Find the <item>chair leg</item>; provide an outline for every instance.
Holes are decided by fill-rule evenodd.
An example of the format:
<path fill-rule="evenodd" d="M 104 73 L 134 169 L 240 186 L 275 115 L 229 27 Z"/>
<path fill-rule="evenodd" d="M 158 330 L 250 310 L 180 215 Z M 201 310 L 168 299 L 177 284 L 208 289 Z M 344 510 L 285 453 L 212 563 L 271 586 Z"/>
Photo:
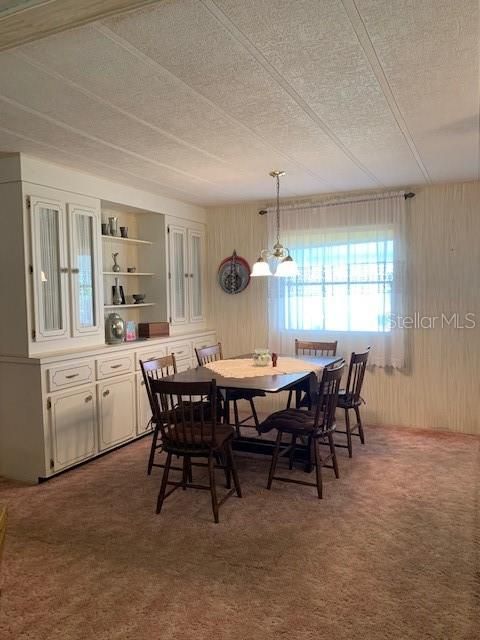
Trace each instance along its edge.
<path fill-rule="evenodd" d="M 226 446 L 226 455 L 227 459 L 233 478 L 234 485 L 236 490 L 237 496 L 241 498 L 242 494 L 236 465 L 233 454 L 231 442 L 228 442 Z"/>
<path fill-rule="evenodd" d="M 214 456 L 210 453 L 208 460 L 208 466 L 210 486 L 212 505 L 215 523 L 219 523 L 219 511 L 217 497 L 216 493 L 215 476 Z"/>
<path fill-rule="evenodd" d="M 361 444 L 365 444 L 365 441 L 363 427 L 361 419 L 359 407 L 355 406 L 354 408 L 357 420 L 358 426 L 358 430 L 360 438 Z"/>
<path fill-rule="evenodd" d="M 290 390 L 288 396 L 287 404 L 286 408 L 289 409 L 290 409 L 291 405 L 291 403 L 293 395 L 293 390 Z"/>
<path fill-rule="evenodd" d="M 278 431 L 274 452 L 272 458 L 267 485 L 267 489 L 270 490 L 272 483 L 277 464 L 279 455 L 282 433 L 281 431 Z"/>
<path fill-rule="evenodd" d="M 252 414 L 257 431 L 259 430 L 259 422 L 258 417 L 253 399 L 251 397 L 250 399 L 250 403 Z"/>
<path fill-rule="evenodd" d="M 153 435 L 148 463 L 147 472 L 148 475 L 151 475 L 157 444 L 159 432 L 159 428 L 156 424 L 155 429 Z"/>
<path fill-rule="evenodd" d="M 293 468 L 294 455 L 295 455 L 296 442 L 297 438 L 296 435 L 292 435 L 291 448 L 289 458 L 289 469 L 292 470 Z"/>
<path fill-rule="evenodd" d="M 312 445 L 314 450 L 315 462 L 316 478 L 318 499 L 323 499 L 323 485 L 321 468 L 322 466 L 322 461 L 319 448 L 319 444 L 317 439 L 312 439 Z"/>
<path fill-rule="evenodd" d="M 345 409 L 345 420 L 346 428 L 347 442 L 349 457 L 352 458 L 352 437 L 350 425 L 349 409 Z"/>
<path fill-rule="evenodd" d="M 334 469 L 335 475 L 338 480 L 339 476 L 339 469 L 338 464 L 334 439 L 332 433 L 329 433 L 328 436 L 329 445 L 332 458 L 332 462 Z"/>
<path fill-rule="evenodd" d="M 237 437 L 240 437 L 239 413 L 238 410 L 238 404 L 236 400 L 233 401 L 234 412 L 234 416 L 236 433 Z"/>
<path fill-rule="evenodd" d="M 225 454 L 217 451 L 214 454 L 217 465 L 224 467 L 225 478 L 226 482 L 226 488 L 229 489 L 231 488 L 231 476 L 229 464 L 228 460 Z"/>
<path fill-rule="evenodd" d="M 161 486 L 158 497 L 157 502 L 156 512 L 158 515 L 161 511 L 165 495 L 167 484 L 171 463 L 172 454 L 169 452 L 167 455 L 164 471 L 162 478 Z"/>
<path fill-rule="evenodd" d="M 189 456 L 184 456 L 183 461 L 182 482 L 182 490 L 186 490 L 186 485 L 189 480 L 188 476 L 189 474 L 190 463 L 190 459 Z"/>

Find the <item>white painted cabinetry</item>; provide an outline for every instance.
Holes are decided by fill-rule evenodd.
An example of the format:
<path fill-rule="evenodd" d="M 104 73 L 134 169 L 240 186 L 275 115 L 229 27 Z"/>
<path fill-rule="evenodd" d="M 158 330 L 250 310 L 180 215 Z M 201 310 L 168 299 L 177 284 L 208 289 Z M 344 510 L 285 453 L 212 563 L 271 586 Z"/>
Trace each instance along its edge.
<path fill-rule="evenodd" d="M 186 226 L 168 223 L 169 253 L 169 280 L 170 302 L 170 321 L 172 325 L 183 325 L 204 322 L 205 318 L 204 300 L 205 284 L 205 233 L 202 225 Z"/>
<path fill-rule="evenodd" d="M 50 470 L 54 472 L 58 471 L 93 456 L 97 450 L 97 425 L 95 389 L 95 385 L 87 385 L 52 395 L 47 401 L 51 442 Z"/>
<path fill-rule="evenodd" d="M 37 188 L 44 194 L 27 196 L 26 200 L 30 213 L 31 243 L 31 263 L 29 267 L 33 286 L 33 327 L 32 338 L 34 342 L 56 341 L 103 335 L 103 291 L 100 285 L 101 254 L 100 243 L 100 212 L 99 205 L 78 204 L 72 200 L 79 197 L 73 194 L 69 196 L 55 190 Z"/>
<path fill-rule="evenodd" d="M 109 379 L 98 384 L 97 388 L 99 411 L 99 449 L 102 451 L 132 438 L 135 434 L 136 418 L 135 395 L 135 378 L 133 374 L 128 376 Z"/>

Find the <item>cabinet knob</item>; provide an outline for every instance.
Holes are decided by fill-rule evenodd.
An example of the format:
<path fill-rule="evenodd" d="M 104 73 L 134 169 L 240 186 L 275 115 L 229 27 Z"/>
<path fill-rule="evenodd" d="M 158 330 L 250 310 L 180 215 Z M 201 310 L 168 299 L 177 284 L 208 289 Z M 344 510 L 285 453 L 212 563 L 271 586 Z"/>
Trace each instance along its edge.
<path fill-rule="evenodd" d="M 68 273 L 69 269 L 65 267 L 61 267 L 60 270 L 61 273 Z"/>
<path fill-rule="evenodd" d="M 85 402 L 90 402 L 92 399 L 92 395 L 90 395 L 85 398 Z"/>
<path fill-rule="evenodd" d="M 80 273 L 80 269 L 78 268 L 75 268 L 71 269 L 71 272 L 74 274 L 78 274 Z"/>
<path fill-rule="evenodd" d="M 185 278 L 188 278 L 189 276 L 188 272 L 187 274 L 186 272 L 184 275 Z"/>
<path fill-rule="evenodd" d="M 145 385 L 145 381 L 143 379 L 140 384 L 142 385 L 140 386 L 144 386 Z"/>
<path fill-rule="evenodd" d="M 190 278 L 194 278 L 194 274 L 192 273 L 188 274 L 190 275 Z"/>
<path fill-rule="evenodd" d="M 110 392 L 108 389 L 103 392 L 103 397 L 107 397 L 110 393 Z"/>

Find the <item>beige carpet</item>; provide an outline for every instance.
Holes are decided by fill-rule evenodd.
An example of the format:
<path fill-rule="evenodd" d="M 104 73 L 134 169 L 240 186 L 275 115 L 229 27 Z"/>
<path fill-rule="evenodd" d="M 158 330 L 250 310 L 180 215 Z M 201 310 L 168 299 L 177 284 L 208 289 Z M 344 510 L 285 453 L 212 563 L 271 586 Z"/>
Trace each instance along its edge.
<path fill-rule="evenodd" d="M 362 448 L 356 439 L 355 457 L 350 462 L 343 451 L 340 455 L 340 481 L 327 469 L 324 501 L 317 501 L 314 489 L 277 482 L 270 493 L 265 488 L 268 460 L 238 457 L 244 498 L 229 500 L 220 512 L 221 524 L 213 524 L 208 493 L 195 491 L 177 492 L 166 502 L 163 515 L 154 515 L 154 505 L 159 484 L 159 469 L 149 478 L 145 473 L 149 441 L 143 440 L 42 485 L 26 487 L 7 482 L 0 483 L 0 501 L 9 505 L 10 519 L 2 573 L 3 593 L 1 601 L 0 634 L 2 640 L 144 639 L 213 640 L 325 639 L 398 640 L 478 640 L 480 633 L 479 514 L 480 440 L 472 437 L 375 428 L 367 430 L 368 445 Z"/>

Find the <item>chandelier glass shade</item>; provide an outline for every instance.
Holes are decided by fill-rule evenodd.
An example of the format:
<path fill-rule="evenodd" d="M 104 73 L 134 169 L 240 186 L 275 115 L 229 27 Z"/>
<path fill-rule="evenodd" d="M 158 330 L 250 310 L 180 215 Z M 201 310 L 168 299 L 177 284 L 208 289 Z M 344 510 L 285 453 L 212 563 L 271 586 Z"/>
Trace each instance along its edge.
<path fill-rule="evenodd" d="M 284 171 L 273 170 L 269 175 L 275 178 L 276 182 L 276 241 L 272 249 L 262 249 L 256 262 L 254 263 L 251 275 L 252 277 L 259 276 L 294 277 L 298 276 L 298 269 L 297 265 L 290 255 L 289 249 L 281 244 L 280 239 L 280 204 L 279 199 L 280 177 L 285 175 Z M 270 268 L 272 263 L 273 270 Z"/>

